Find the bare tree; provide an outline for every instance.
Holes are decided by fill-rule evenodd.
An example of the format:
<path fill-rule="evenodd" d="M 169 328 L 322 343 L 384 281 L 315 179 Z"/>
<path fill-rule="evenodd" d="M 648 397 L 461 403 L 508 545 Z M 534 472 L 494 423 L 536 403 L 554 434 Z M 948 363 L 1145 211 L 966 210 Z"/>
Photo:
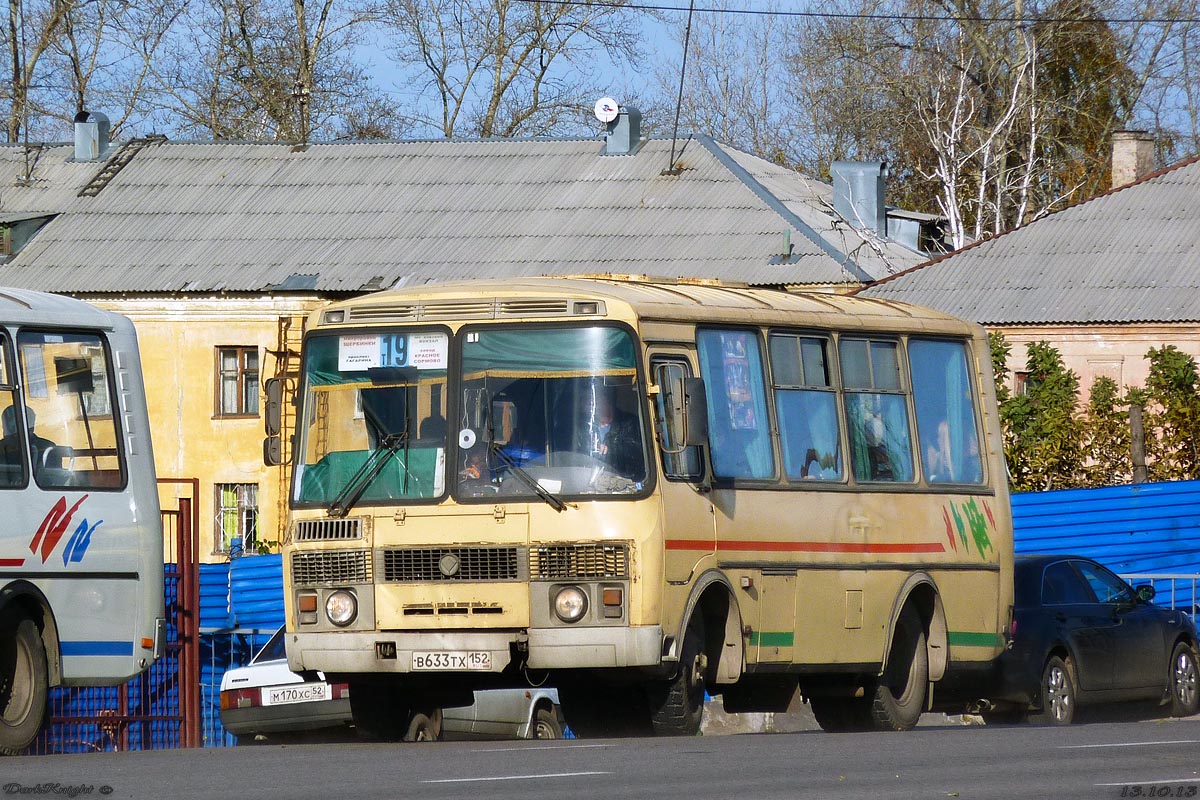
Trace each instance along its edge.
<path fill-rule="evenodd" d="M 5 41 L 11 82 L 7 93 L 6 140 L 11 143 L 19 141 L 26 117 L 39 122 L 46 109 L 37 104 L 34 89 L 34 81 L 41 59 L 62 36 L 64 21 L 77 5 L 76 0 L 52 0 L 26 3 L 21 0 L 9 0 L 7 25 L 5 29 Z"/>
<path fill-rule="evenodd" d="M 360 5 L 334 0 L 209 0 L 196 6 L 181 34 L 173 41 L 170 56 L 160 61 L 154 74 L 160 90 L 159 119 L 170 116 L 179 131 L 211 135 L 217 139 L 308 141 L 316 135 L 331 138 L 347 130 L 343 115 L 377 97 L 363 71 L 352 57 L 360 27 L 369 17 Z"/>
<path fill-rule="evenodd" d="M 792 63 L 794 84 L 808 101 L 833 100 L 817 117 L 825 130 L 840 131 L 840 150 L 831 157 L 883 157 L 892 162 L 899 179 L 894 199 L 915 208 L 937 208 L 950 219 L 955 243 L 1017 227 L 1072 199 L 1089 196 L 1106 187 L 1110 135 L 1145 109 L 1144 90 L 1163 66 L 1162 53 L 1170 27 L 1144 24 L 1162 9 L 1130 8 L 1120 0 L 1102 0 L 1104 7 L 1082 0 L 1056 0 L 1045 7 L 1025 6 L 1025 0 L 861 0 L 851 10 L 841 3 L 827 6 L 832 12 L 856 11 L 857 17 L 829 16 L 806 28 Z"/>
<path fill-rule="evenodd" d="M 681 130 L 706 134 L 780 164 L 793 164 L 796 159 L 793 128 L 796 117 L 787 90 L 785 60 L 779 56 L 788 50 L 788 31 L 784 19 L 771 13 L 779 8 L 776 2 L 748 4 L 745 0 L 722 0 L 693 15 L 689 30 L 687 18 L 681 16 L 671 29 L 681 48 L 686 38 L 689 50 L 683 75 L 683 93 L 678 107 Z M 673 117 L 684 60 L 673 57 L 658 64 L 655 72 L 658 91 L 663 100 L 656 104 L 659 116 Z M 751 10 L 759 12 L 744 18 L 729 11 Z"/>
<path fill-rule="evenodd" d="M 600 93 L 591 59 L 599 52 L 610 58 L 632 58 L 638 41 L 631 17 L 615 4 L 583 4 L 570 2 L 503 0 L 392 0 L 380 11 L 384 27 L 393 37 L 396 60 L 411 81 L 412 103 L 422 124 L 439 135 L 512 136 L 572 132 L 581 125 L 580 109 L 589 108 Z"/>

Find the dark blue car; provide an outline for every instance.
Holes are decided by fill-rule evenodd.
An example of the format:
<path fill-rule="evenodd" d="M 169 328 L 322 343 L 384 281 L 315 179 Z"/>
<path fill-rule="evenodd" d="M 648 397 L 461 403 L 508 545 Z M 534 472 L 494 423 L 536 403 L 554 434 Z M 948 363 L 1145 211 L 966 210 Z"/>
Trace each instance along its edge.
<path fill-rule="evenodd" d="M 983 717 L 990 722 L 1032 721 L 1060 725 L 1071 724 L 1077 705 L 1142 700 L 1157 700 L 1174 716 L 1191 716 L 1200 709 L 1198 678 L 1197 628 L 1190 614 L 1153 604 L 1154 588 L 1146 585 L 1136 590 L 1109 570 L 1091 559 L 1066 555 L 1017 556 L 1015 568 L 1015 605 L 1010 648 L 1000 658 L 999 684 Z"/>

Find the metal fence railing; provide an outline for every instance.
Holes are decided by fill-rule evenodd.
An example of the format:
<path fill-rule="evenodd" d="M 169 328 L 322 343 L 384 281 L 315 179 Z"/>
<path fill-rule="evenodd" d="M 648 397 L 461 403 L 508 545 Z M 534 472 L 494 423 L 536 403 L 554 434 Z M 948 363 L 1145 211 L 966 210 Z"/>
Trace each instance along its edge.
<path fill-rule="evenodd" d="M 1171 608 L 1183 610 L 1195 616 L 1200 615 L 1200 595 L 1197 590 L 1200 585 L 1200 574 L 1188 573 L 1127 573 L 1120 576 L 1134 587 L 1147 584 L 1153 585 L 1155 592 L 1155 604 Z"/>

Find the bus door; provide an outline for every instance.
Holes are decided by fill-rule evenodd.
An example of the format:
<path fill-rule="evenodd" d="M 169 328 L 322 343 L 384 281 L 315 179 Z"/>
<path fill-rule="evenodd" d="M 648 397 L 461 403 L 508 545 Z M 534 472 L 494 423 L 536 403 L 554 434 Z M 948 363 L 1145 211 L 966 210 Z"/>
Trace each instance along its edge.
<path fill-rule="evenodd" d="M 687 585 L 703 566 L 702 562 L 715 554 L 715 517 L 710 495 L 705 489 L 706 467 L 700 446 L 682 446 L 683 432 L 676 427 L 686 400 L 681 394 L 684 380 L 695 376 L 691 358 L 685 350 L 653 352 L 651 356 L 651 379 L 658 392 L 653 395 L 656 439 L 662 478 L 658 483 L 661 495 L 665 551 L 664 577 L 668 584 Z"/>

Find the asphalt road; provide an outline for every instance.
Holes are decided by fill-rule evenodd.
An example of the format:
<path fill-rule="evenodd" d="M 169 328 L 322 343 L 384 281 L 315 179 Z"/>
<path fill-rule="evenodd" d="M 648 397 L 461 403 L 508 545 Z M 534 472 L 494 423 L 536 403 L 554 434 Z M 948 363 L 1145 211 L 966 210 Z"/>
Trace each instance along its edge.
<path fill-rule="evenodd" d="M 13 758 L 0 760 L 0 796 L 44 796 L 136 798 L 210 798 L 214 797 L 312 799 L 530 800 L 572 798 L 644 798 L 656 800 L 693 800 L 697 798 L 1065 798 L 1200 797 L 1200 716 L 1184 720 L 1094 721 L 1069 727 L 925 725 L 906 733 L 828 734 L 816 731 L 706 736 L 684 739 L 647 739 L 541 742 L 451 742 L 399 745 L 348 743 Z"/>

